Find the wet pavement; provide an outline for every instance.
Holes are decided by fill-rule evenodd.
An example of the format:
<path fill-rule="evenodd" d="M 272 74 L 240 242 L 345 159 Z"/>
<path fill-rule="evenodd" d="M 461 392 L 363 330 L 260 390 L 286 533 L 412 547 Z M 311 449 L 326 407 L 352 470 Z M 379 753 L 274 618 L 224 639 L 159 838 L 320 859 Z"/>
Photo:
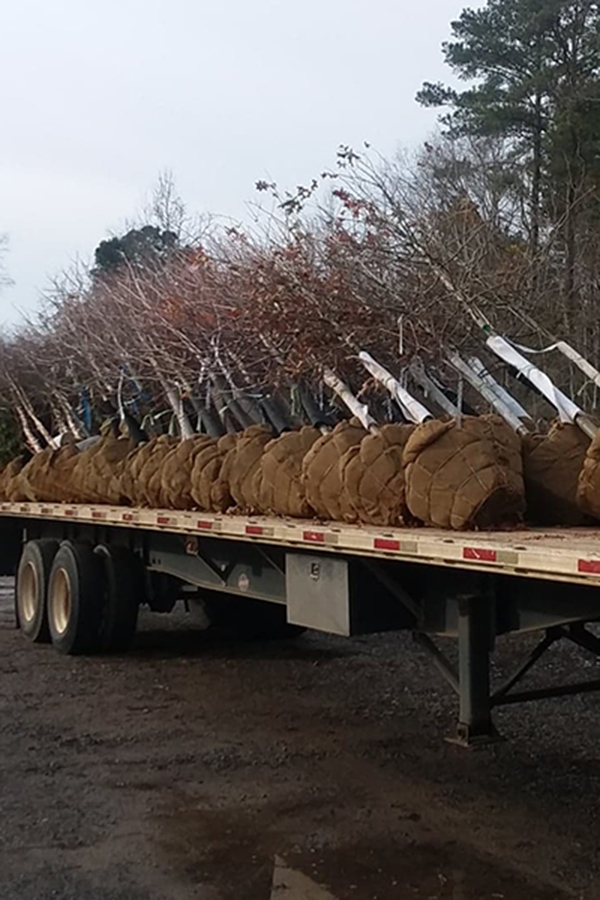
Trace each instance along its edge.
<path fill-rule="evenodd" d="M 133 652 L 119 657 L 65 658 L 46 647 L 29 645 L 14 627 L 10 581 L 0 583 L 0 900 L 163 900 L 397 900 L 546 900 L 573 897 L 595 900 L 600 894 L 598 849 L 600 698 L 592 695 L 506 709 L 497 721 L 508 740 L 484 751 L 467 752 L 441 740 L 453 728 L 454 698 L 409 635 L 378 635 L 351 641 L 311 634 L 292 642 L 246 643 L 197 630 L 182 612 L 168 617 L 145 613 Z M 572 648 L 555 648 L 531 680 L 531 685 L 576 674 L 589 678 L 598 664 Z M 528 644 L 524 640 L 500 643 L 495 677 L 504 676 Z"/>

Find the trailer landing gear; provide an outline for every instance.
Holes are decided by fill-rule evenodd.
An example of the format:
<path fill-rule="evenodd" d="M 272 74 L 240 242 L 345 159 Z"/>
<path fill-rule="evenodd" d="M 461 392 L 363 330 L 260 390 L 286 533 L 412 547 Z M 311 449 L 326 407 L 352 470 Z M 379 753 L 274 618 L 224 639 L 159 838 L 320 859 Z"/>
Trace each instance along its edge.
<path fill-rule="evenodd" d="M 489 661 L 494 633 L 490 629 L 490 607 L 482 597 L 461 597 L 458 603 L 458 673 L 427 634 L 417 633 L 415 637 L 458 696 L 459 714 L 455 732 L 445 740 L 460 747 L 477 748 L 503 740 L 493 723 L 492 714 L 494 709 L 501 706 L 600 691 L 600 678 L 521 691 L 513 690 L 551 647 L 560 640 L 567 640 L 600 658 L 600 639 L 587 630 L 583 621 L 553 626 L 546 629 L 544 636 L 503 683 L 493 690 L 491 686 Z"/>

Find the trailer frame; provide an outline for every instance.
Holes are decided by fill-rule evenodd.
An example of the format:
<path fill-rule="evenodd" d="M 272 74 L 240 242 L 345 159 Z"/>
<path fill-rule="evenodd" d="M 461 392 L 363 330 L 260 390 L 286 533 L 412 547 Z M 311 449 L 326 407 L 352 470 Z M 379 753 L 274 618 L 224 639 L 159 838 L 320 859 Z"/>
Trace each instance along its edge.
<path fill-rule="evenodd" d="M 596 657 L 600 656 L 600 640 L 585 627 L 600 618 L 600 531 L 588 528 L 479 533 L 453 533 L 432 529 L 393 529 L 264 517 L 87 505 L 1 502 L 0 531 L 8 547 L 18 533 L 24 543 L 37 538 L 126 547 L 139 558 L 150 578 L 163 578 L 170 589 L 145 598 L 153 608 L 168 610 L 176 598 L 189 603 L 222 598 L 259 601 L 284 607 L 289 624 L 346 636 L 388 630 L 409 630 L 458 697 L 458 717 L 451 740 L 463 746 L 477 746 L 499 740 L 492 713 L 498 707 L 599 690 L 600 679 L 515 691 L 530 670 L 558 640 L 569 640 Z M 494 687 L 490 680 L 490 658 L 497 639 L 504 635 L 542 631 L 543 637 L 504 684 Z M 438 639 L 453 639 L 457 648 L 457 664 L 437 645 Z"/>

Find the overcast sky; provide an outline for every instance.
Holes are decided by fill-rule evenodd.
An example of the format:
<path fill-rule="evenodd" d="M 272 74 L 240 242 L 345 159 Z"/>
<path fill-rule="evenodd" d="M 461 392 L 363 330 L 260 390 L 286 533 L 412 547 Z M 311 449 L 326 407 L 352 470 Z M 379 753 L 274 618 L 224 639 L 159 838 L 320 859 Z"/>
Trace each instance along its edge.
<path fill-rule="evenodd" d="M 286 187 L 305 181 L 332 163 L 339 143 L 358 145 L 366 139 L 384 153 L 415 144 L 435 127 L 435 113 L 420 109 L 413 99 L 423 80 L 447 79 L 439 44 L 449 36 L 449 23 L 466 4 L 455 0 L 206 0 L 20 0 L 3 4 L 1 20 L 0 84 L 0 232 L 10 233 L 9 270 L 16 284 L 0 293 L 0 322 L 15 322 L 19 309 L 32 309 L 49 278 L 78 257 L 89 260 L 97 243 L 141 210 L 160 170 L 172 169 L 179 190 L 190 209 L 243 218 L 257 178 L 269 177 Z"/>

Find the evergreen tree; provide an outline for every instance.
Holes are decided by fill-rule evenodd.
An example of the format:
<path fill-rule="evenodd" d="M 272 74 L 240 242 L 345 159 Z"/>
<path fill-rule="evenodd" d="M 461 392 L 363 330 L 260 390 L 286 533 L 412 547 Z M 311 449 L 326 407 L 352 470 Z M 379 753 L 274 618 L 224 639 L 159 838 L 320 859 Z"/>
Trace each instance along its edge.
<path fill-rule="evenodd" d="M 553 224 L 560 221 L 565 250 L 565 282 L 568 295 L 573 295 L 577 223 L 584 211 L 593 212 L 598 199 L 593 189 L 600 175 L 600 6 L 590 0 L 491 0 L 479 10 L 466 9 L 451 26 L 454 39 L 443 45 L 445 60 L 459 78 L 473 83 L 463 91 L 426 82 L 416 98 L 423 105 L 449 108 L 440 120 L 449 132 L 460 135 L 497 136 L 511 141 L 514 154 L 522 158 L 529 191 L 528 224 L 531 247 L 537 250 L 543 221 Z"/>
<path fill-rule="evenodd" d="M 164 259 L 178 244 L 178 238 L 176 233 L 167 229 L 163 230 L 153 225 L 147 225 L 140 228 L 132 229 L 121 237 L 115 237 L 101 242 L 95 250 L 95 265 L 94 274 L 99 275 L 113 272 L 125 262 L 135 265 L 142 265 L 146 262 Z"/>
<path fill-rule="evenodd" d="M 23 451 L 23 445 L 20 436 L 19 429 L 15 420 L 9 409 L 5 408 L 0 408 L 0 467 L 5 465 Z"/>

